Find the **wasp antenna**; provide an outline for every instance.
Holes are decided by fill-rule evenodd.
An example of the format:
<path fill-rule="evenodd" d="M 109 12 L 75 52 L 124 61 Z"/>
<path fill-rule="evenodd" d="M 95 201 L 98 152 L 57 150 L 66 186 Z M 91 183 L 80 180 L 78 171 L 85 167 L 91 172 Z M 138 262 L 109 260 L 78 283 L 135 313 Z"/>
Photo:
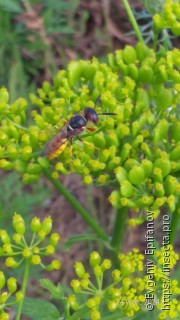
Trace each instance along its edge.
<path fill-rule="evenodd" d="M 117 115 L 117 113 L 105 112 L 103 113 L 97 113 L 97 115 Z"/>

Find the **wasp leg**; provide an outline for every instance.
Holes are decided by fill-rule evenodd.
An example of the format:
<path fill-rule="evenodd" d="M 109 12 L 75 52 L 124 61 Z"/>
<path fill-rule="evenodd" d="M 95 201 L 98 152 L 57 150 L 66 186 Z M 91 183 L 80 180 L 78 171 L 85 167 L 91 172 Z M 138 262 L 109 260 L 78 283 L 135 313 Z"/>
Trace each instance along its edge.
<path fill-rule="evenodd" d="M 69 165 L 71 170 L 73 171 L 73 144 L 72 140 L 74 139 L 70 139 L 69 141 L 70 145 L 70 161 Z"/>
<path fill-rule="evenodd" d="M 88 130 L 92 132 L 95 132 L 97 130 L 95 128 L 91 127 L 87 127 Z"/>
<path fill-rule="evenodd" d="M 98 150 L 100 150 L 100 148 L 94 146 L 94 144 L 83 140 L 80 138 L 78 137 L 80 136 L 77 136 L 78 140 L 94 148 Z"/>

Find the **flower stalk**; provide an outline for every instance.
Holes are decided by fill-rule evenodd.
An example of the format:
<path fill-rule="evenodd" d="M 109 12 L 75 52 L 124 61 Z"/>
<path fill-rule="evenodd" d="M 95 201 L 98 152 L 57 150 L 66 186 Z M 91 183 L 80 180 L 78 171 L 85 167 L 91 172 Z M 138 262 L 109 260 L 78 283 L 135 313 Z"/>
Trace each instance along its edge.
<path fill-rule="evenodd" d="M 107 241 L 108 241 L 108 236 L 96 222 L 94 218 L 92 218 L 88 212 L 84 209 L 80 203 L 60 182 L 52 177 L 50 169 L 44 168 L 44 172 L 48 179 L 49 179 L 59 192 L 61 194 L 65 197 L 65 198 L 72 206 L 82 217 L 86 222 L 96 233 L 102 240 Z"/>

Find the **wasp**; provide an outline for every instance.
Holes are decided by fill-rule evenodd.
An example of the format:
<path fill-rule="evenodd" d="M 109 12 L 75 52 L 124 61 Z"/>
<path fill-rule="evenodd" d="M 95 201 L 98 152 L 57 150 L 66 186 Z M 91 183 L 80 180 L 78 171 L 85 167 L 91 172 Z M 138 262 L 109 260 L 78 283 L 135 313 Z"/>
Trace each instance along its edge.
<path fill-rule="evenodd" d="M 48 143 L 46 151 L 46 155 L 49 160 L 51 160 L 55 158 L 63 152 L 66 147 L 68 141 L 72 142 L 72 138 L 77 137 L 80 141 L 79 135 L 80 135 L 86 130 L 88 122 L 93 122 L 91 123 L 96 124 L 99 120 L 98 115 L 117 115 L 114 113 L 97 113 L 94 108 L 89 107 L 87 107 L 83 109 L 82 114 L 77 114 L 72 117 L 71 118 L 66 124 L 57 134 L 52 140 Z M 94 128 L 88 128 L 89 130 L 94 131 Z"/>

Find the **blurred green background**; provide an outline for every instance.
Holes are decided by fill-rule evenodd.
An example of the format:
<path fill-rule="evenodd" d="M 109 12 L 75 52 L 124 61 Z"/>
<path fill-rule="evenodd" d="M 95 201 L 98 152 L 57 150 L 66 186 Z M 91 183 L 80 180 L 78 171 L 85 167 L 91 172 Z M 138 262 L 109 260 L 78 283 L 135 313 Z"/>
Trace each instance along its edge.
<path fill-rule="evenodd" d="M 130 34 L 127 37 L 127 32 L 131 30 L 125 11 L 122 6 L 121 1 L 91 0 L 93 1 L 74 0 L 5 0 L 0 0 L 0 86 L 4 86 L 8 88 L 11 102 L 16 98 L 21 96 L 27 98 L 29 93 L 35 91 L 36 87 L 40 86 L 45 79 L 51 82 L 58 69 L 66 67 L 69 61 L 79 59 L 89 59 L 95 56 L 103 58 L 106 53 L 122 47 L 127 43 L 135 43 L 135 36 Z M 132 1 L 134 10 L 142 17 L 142 10 L 140 1 Z"/>

